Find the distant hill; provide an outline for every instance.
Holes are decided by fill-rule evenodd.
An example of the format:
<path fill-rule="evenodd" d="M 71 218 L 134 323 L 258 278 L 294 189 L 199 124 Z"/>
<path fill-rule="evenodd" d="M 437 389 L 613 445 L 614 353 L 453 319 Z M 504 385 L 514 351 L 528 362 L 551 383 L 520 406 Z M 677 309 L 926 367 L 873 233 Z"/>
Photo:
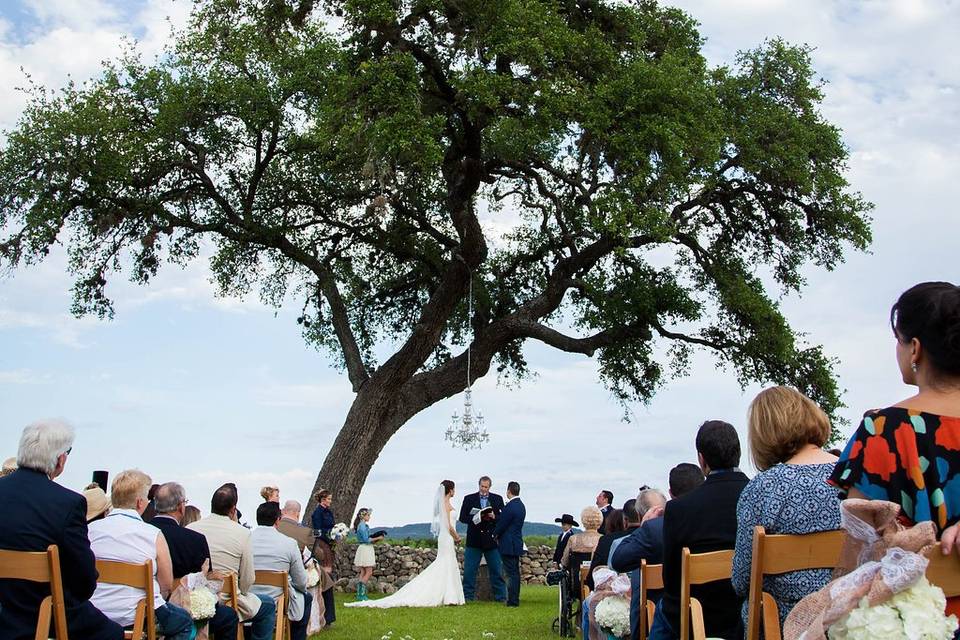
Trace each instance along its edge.
<path fill-rule="evenodd" d="M 430 523 L 416 523 L 395 527 L 379 527 L 374 524 L 371 530 L 376 531 L 382 530 L 386 531 L 389 538 L 398 539 L 431 539 Z M 560 527 L 554 524 L 528 522 L 523 525 L 523 536 L 542 536 L 557 535 L 562 531 Z M 462 534 L 466 532 L 466 526 L 458 522 L 457 531 Z"/>

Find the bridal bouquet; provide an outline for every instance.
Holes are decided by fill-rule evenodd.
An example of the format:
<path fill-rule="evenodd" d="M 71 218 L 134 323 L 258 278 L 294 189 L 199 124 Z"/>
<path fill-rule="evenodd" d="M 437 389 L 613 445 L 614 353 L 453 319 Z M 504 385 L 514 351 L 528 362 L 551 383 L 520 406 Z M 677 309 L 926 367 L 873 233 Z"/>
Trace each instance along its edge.
<path fill-rule="evenodd" d="M 169 602 L 177 605 L 189 612 L 197 630 L 196 639 L 201 640 L 206 640 L 208 636 L 207 622 L 215 616 L 215 610 L 223 584 L 220 574 L 208 571 L 209 561 L 205 561 L 202 571 L 184 576 L 179 582 L 170 597 Z"/>
<path fill-rule="evenodd" d="M 925 577 L 921 577 L 914 585 L 882 604 L 870 606 L 867 598 L 863 597 L 856 608 L 828 628 L 828 639 L 833 640 L 894 640 L 905 638 L 912 640 L 950 640 L 958 627 L 957 616 L 944 616 L 946 600 L 942 590 L 928 582 Z"/>
<path fill-rule="evenodd" d="M 617 638 L 625 638 L 629 636 L 631 630 L 630 617 L 630 603 L 628 599 L 622 596 L 612 596 L 602 599 L 597 605 L 595 611 L 595 618 L 597 623 L 603 631 Z"/>
<path fill-rule="evenodd" d="M 927 582 L 925 575 L 928 563 L 926 554 L 936 547 L 936 531 L 932 522 L 924 522 L 907 529 L 898 523 L 899 505 L 883 501 L 847 500 L 841 504 L 841 523 L 847 534 L 832 582 L 804 598 L 792 609 L 784 623 L 784 640 L 890 640 L 904 638 L 910 640 L 950 640 L 958 626 L 957 617 L 945 615 L 946 600 L 942 591 Z"/>
<path fill-rule="evenodd" d="M 342 523 L 337 523 L 333 528 L 330 535 L 334 541 L 338 541 L 344 539 L 349 533 L 349 528 L 346 524 Z"/>

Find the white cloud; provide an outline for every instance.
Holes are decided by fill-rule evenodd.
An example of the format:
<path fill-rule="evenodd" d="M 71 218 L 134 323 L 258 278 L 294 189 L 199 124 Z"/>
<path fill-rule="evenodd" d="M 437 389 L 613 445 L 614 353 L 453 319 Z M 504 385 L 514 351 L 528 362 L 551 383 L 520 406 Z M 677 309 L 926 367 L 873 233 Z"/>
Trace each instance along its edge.
<path fill-rule="evenodd" d="M 0 385 L 6 384 L 11 385 L 22 385 L 27 384 L 31 385 L 42 384 L 50 384 L 53 380 L 52 374 L 48 373 L 41 373 L 28 369 L 17 369 L 19 370 L 0 371 Z"/>

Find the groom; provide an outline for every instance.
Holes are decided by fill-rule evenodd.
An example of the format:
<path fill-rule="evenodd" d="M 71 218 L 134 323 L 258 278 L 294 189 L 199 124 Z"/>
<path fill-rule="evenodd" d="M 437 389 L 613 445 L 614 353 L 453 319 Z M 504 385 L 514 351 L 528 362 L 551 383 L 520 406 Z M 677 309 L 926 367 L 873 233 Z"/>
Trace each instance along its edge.
<path fill-rule="evenodd" d="M 501 512 L 499 520 L 494 531 L 494 535 L 497 539 L 507 579 L 508 594 L 506 603 L 508 607 L 519 607 L 520 573 L 520 556 L 525 552 L 522 534 L 522 530 L 526 514 L 525 507 L 519 498 L 520 492 L 519 483 L 512 481 L 507 484 L 507 501 Z"/>
<path fill-rule="evenodd" d="M 506 589 L 502 575 L 502 562 L 493 533 L 496 519 L 504 505 L 502 497 L 496 494 L 490 493 L 491 479 L 485 475 L 479 479 L 479 491 L 464 497 L 458 521 L 467 525 L 467 534 L 464 552 L 463 588 L 465 601 L 472 601 L 476 599 L 476 577 L 481 557 L 485 557 L 494 598 L 499 602 L 504 602 L 507 596 Z M 480 517 L 479 510 L 489 507 L 493 510 L 485 517 Z"/>

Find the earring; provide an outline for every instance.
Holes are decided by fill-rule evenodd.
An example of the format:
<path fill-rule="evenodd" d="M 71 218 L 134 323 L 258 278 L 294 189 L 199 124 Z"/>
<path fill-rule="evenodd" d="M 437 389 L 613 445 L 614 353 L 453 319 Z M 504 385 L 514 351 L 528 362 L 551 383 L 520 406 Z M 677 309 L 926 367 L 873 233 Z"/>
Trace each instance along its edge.
<path fill-rule="evenodd" d="M 918 371 L 918 365 L 916 362 L 912 362 L 910 366 L 912 371 L 915 373 Z"/>

